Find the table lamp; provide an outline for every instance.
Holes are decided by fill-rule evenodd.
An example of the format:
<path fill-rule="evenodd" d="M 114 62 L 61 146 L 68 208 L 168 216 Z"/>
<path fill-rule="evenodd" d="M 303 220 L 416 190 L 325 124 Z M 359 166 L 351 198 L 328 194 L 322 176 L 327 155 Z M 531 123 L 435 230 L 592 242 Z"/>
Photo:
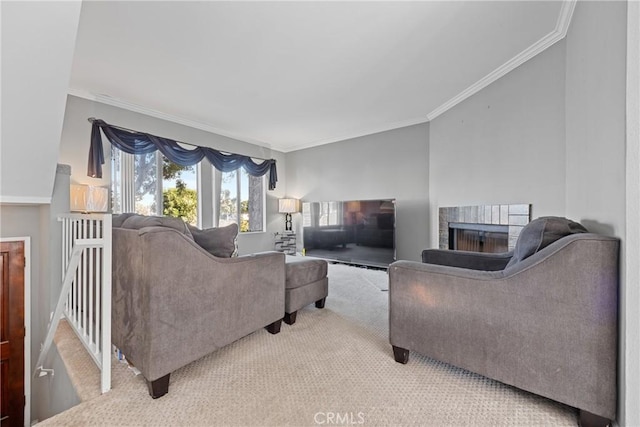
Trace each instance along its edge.
<path fill-rule="evenodd" d="M 292 213 L 298 212 L 298 199 L 284 198 L 279 200 L 279 213 L 285 213 L 285 231 L 292 231 Z"/>

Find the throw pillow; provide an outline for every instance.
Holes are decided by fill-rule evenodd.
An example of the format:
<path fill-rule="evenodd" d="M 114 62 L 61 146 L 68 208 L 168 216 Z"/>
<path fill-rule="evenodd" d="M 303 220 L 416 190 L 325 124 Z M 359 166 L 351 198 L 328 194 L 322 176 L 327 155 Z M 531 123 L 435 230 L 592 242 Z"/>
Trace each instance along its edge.
<path fill-rule="evenodd" d="M 140 229 L 146 227 L 159 226 L 171 228 L 175 229 L 192 239 L 194 239 L 186 223 L 181 218 L 138 215 L 132 215 L 123 222 L 121 226 L 122 228 L 133 229 Z"/>
<path fill-rule="evenodd" d="M 222 227 L 212 228 L 201 230 L 196 227 L 188 226 L 196 243 L 214 256 L 226 258 L 237 256 L 237 244 L 238 224 L 232 224 Z"/>
<path fill-rule="evenodd" d="M 558 217 L 541 217 L 532 221 L 524 227 L 519 236 L 514 249 L 514 255 L 506 266 L 507 268 L 527 258 L 547 246 L 563 237 L 573 234 L 580 233 L 586 233 L 589 231 L 580 224 L 566 218 Z"/>
<path fill-rule="evenodd" d="M 120 228 L 126 219 L 137 214 L 133 213 L 123 213 L 121 214 L 113 214 L 112 217 L 112 227 L 116 228 Z"/>

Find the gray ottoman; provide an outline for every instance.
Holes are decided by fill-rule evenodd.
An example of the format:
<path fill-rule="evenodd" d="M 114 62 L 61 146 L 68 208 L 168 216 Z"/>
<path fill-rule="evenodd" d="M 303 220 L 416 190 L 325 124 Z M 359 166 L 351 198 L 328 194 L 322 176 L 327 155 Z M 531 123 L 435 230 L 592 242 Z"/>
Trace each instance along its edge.
<path fill-rule="evenodd" d="M 314 302 L 317 308 L 323 308 L 328 294 L 327 261 L 310 257 L 286 256 L 286 275 L 285 298 L 285 312 L 284 319 L 285 323 L 292 325 L 296 320 L 297 311 L 302 308 Z"/>

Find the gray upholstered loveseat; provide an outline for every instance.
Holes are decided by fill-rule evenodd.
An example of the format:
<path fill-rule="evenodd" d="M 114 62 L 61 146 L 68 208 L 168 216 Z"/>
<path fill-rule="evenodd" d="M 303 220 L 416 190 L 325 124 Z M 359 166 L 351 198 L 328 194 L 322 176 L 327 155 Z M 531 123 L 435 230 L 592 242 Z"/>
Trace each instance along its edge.
<path fill-rule="evenodd" d="M 572 222 L 561 224 L 564 219 L 551 217 L 535 220 L 523 230 L 513 254 L 489 254 L 455 251 L 428 250 L 423 253 L 423 262 L 398 261 L 390 265 L 390 339 L 397 362 L 407 363 L 410 350 L 580 409 L 581 424 L 605 425 L 616 416 L 617 313 L 619 240 L 579 230 Z M 556 240 L 564 226 L 567 235 Z"/>
<path fill-rule="evenodd" d="M 124 214 L 113 218 L 113 257 L 112 342 L 141 373 L 149 384 L 149 393 L 156 399 L 168 391 L 170 373 L 263 327 L 273 334 L 279 332 L 284 310 L 285 254 L 276 252 L 268 252 L 230 258 L 237 229 L 232 234 L 231 246 L 228 235 L 223 237 L 227 244 L 214 245 L 223 229 L 203 231 L 188 227 L 179 219 L 135 216 Z M 208 248 L 208 252 L 198 242 Z"/>

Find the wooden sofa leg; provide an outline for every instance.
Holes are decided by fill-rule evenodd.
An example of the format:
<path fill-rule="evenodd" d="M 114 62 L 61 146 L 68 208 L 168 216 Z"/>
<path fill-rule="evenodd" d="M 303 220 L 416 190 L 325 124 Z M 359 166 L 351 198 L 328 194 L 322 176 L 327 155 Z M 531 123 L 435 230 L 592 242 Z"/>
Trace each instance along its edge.
<path fill-rule="evenodd" d="M 297 316 L 297 311 L 292 312 L 294 313 L 285 313 L 284 318 L 284 322 L 289 325 L 295 324 Z"/>
<path fill-rule="evenodd" d="M 272 334 L 276 334 L 280 332 L 281 327 L 282 319 L 280 319 L 266 326 L 265 328 L 268 332 Z"/>
<path fill-rule="evenodd" d="M 395 346 L 392 346 L 393 348 L 394 357 L 395 361 L 402 364 L 406 364 L 408 362 L 409 358 L 409 351 L 410 350 Z"/>
<path fill-rule="evenodd" d="M 611 425 L 611 420 L 580 409 L 579 412 L 579 427 L 606 427 Z"/>
<path fill-rule="evenodd" d="M 326 297 L 316 301 L 315 304 L 316 308 L 320 309 L 324 308 L 326 299 Z"/>
<path fill-rule="evenodd" d="M 147 381 L 149 393 L 152 398 L 156 399 L 163 396 L 168 393 L 170 374 L 166 375 L 153 381 Z"/>

